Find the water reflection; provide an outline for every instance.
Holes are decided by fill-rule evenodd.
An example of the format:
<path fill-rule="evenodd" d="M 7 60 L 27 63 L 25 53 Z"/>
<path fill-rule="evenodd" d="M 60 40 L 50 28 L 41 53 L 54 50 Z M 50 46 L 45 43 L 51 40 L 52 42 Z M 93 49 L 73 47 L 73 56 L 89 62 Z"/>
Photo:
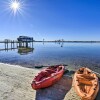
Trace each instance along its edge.
<path fill-rule="evenodd" d="M 30 53 L 33 53 L 34 48 L 26 47 L 20 46 L 22 47 L 18 47 L 18 53 L 21 55 L 26 55 Z"/>
<path fill-rule="evenodd" d="M 30 67 L 41 65 L 48 65 L 63 64 L 79 66 L 88 66 L 97 68 L 99 67 L 100 69 L 100 43 L 69 43 L 59 42 L 61 43 L 55 42 L 34 42 L 32 47 L 31 43 L 27 48 L 24 46 L 19 47 L 19 45 L 18 44 L 14 44 L 14 48 L 12 43 L 12 47 L 11 49 L 11 44 L 8 44 L 7 48 L 5 49 L 5 45 L 4 44 L 0 44 L 0 62 L 6 63 L 17 64 Z M 6 52 L 4 51 L 6 50 Z"/>
<path fill-rule="evenodd" d="M 54 43 L 60 45 L 60 47 L 63 47 L 64 46 L 64 42 L 56 42 Z"/>
<path fill-rule="evenodd" d="M 3 45 L 1 49 L 0 47 L 0 51 L 7 51 L 8 53 L 8 51 L 17 49 L 18 50 L 18 54 L 22 55 L 26 55 L 30 53 L 33 53 L 34 48 L 33 47 L 33 42 L 27 43 L 27 47 L 24 42 L 19 43 L 9 42 L 11 43 L 5 42 L 4 44 L 4 48 Z M 30 43 L 30 47 L 29 45 Z"/>

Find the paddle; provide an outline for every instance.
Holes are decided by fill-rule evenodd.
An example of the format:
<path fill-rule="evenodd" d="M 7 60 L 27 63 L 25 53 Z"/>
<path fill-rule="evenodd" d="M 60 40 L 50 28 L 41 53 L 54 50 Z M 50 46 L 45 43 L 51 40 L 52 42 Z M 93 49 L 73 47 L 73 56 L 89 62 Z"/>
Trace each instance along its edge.
<path fill-rule="evenodd" d="M 49 65 L 45 66 L 42 65 L 38 66 L 33 66 L 36 68 L 48 67 L 52 67 L 61 65 L 65 66 L 69 66 L 65 64 L 60 64 L 58 65 L 51 65 L 47 66 Z"/>

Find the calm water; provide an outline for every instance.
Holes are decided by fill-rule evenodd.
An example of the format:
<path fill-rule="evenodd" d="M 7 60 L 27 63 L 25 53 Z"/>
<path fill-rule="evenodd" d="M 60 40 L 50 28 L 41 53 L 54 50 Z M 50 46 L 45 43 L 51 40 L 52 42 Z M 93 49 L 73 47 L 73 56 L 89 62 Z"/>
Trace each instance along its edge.
<path fill-rule="evenodd" d="M 61 44 L 55 43 L 34 43 L 33 45 L 34 49 L 33 52 L 30 52 L 26 54 L 23 54 L 23 55 L 19 53 L 18 49 L 5 51 L 0 51 L 0 62 L 14 64 L 22 65 L 26 67 L 33 67 L 35 64 L 35 66 L 40 65 L 49 65 L 60 64 L 64 64 L 76 66 L 85 66 L 99 68 L 99 72 L 100 70 L 100 44 L 98 43 L 66 43 L 62 44 L 61 42 Z M 4 44 L 0 44 L 0 49 L 6 48 Z M 16 49 L 16 46 L 15 47 Z"/>

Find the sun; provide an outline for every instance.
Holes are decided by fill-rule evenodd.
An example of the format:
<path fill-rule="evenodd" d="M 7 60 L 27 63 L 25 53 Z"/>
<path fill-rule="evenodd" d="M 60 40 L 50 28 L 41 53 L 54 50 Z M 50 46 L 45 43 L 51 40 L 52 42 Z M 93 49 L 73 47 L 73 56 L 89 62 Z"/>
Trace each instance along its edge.
<path fill-rule="evenodd" d="M 10 7 L 14 14 L 16 14 L 18 11 L 19 13 L 19 11 L 21 7 L 21 5 L 19 1 L 18 0 L 14 0 L 10 2 Z"/>
<path fill-rule="evenodd" d="M 13 3 L 12 1 L 11 7 L 14 11 L 15 10 L 19 9 L 20 5 L 19 2 L 14 1 Z"/>
<path fill-rule="evenodd" d="M 20 16 L 24 16 L 25 13 L 26 15 L 27 6 L 29 5 L 27 5 L 25 0 L 3 0 L 4 11 L 10 14 L 11 15 L 18 16 L 16 17 Z"/>

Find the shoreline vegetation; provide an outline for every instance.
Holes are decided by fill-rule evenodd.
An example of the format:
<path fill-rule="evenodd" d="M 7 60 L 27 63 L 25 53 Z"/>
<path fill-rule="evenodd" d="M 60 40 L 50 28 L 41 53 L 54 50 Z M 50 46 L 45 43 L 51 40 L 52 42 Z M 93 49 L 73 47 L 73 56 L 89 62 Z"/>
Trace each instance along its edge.
<path fill-rule="evenodd" d="M 78 99 L 76 100 L 81 100 L 80 98 L 75 92 L 72 85 L 72 78 L 70 77 L 72 74 L 71 70 L 69 70 L 68 74 L 64 74 L 60 81 L 55 84 L 52 86 L 44 89 L 34 90 L 31 88 L 31 84 L 33 77 L 42 69 L 35 69 L 37 68 L 31 69 L 32 68 L 27 68 L 17 65 L 12 65 L 8 64 L 0 63 L 0 100 L 74 100 Z M 99 100 L 100 96 L 100 95 L 98 95 L 96 99 L 97 100 Z M 100 94 L 100 90 L 99 92 L 98 94 Z M 67 65 L 66 68 L 68 68 Z"/>

